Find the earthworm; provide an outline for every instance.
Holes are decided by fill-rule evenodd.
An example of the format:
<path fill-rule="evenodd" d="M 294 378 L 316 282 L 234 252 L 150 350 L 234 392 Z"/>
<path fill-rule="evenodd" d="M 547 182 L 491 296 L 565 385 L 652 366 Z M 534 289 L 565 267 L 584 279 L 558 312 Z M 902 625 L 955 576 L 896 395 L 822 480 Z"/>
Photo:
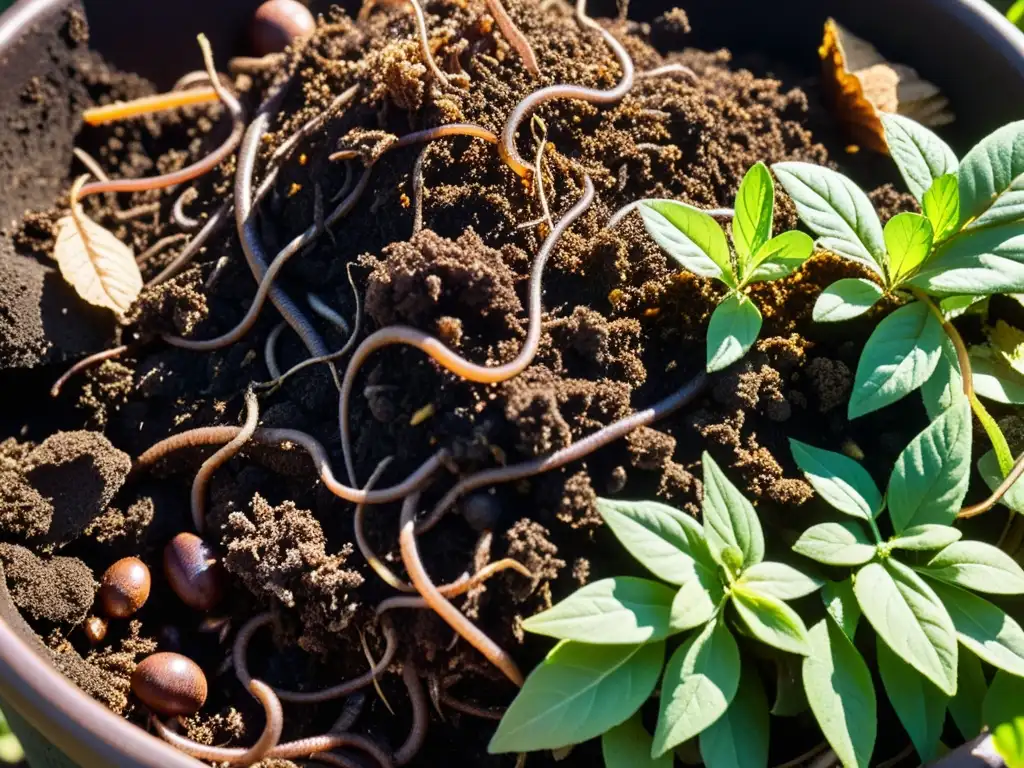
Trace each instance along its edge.
<path fill-rule="evenodd" d="M 341 108 L 349 103 L 358 93 L 361 86 L 357 84 L 350 87 L 334 98 L 329 105 L 301 126 L 278 147 L 272 155 L 269 162 L 275 165 L 285 158 L 303 138 L 311 134 L 324 124 L 329 118 Z"/>
<path fill-rule="evenodd" d="M 689 67 L 685 65 L 677 63 L 670 63 L 653 69 L 635 73 L 636 80 L 660 77 L 671 74 L 681 74 L 695 81 L 698 79 L 697 74 Z"/>
<path fill-rule="evenodd" d="M 547 261 L 564 232 L 589 208 L 594 197 L 594 186 L 589 176 L 584 179 L 584 192 L 580 199 L 553 228 L 535 257 L 529 281 L 529 329 L 519 354 L 510 362 L 493 367 L 471 363 L 453 352 L 438 339 L 412 327 L 396 325 L 382 328 L 364 339 L 352 356 L 346 370 L 339 399 L 339 419 L 342 447 L 350 482 L 354 482 L 355 475 L 348 415 L 348 405 L 356 374 L 363 363 L 373 352 L 388 345 L 401 344 L 412 346 L 427 354 L 450 372 L 476 383 L 496 383 L 512 378 L 529 366 L 537 352 L 541 335 L 542 300 L 541 296 L 543 272 Z"/>
<path fill-rule="evenodd" d="M 79 372 L 96 364 L 118 357 L 128 350 L 128 345 L 123 345 L 98 352 L 88 356 L 74 363 L 52 386 L 50 392 L 51 397 L 55 397 L 59 396 L 61 390 L 64 385 L 70 378 Z"/>
<path fill-rule="evenodd" d="M 264 351 L 264 361 L 271 379 L 276 380 L 281 378 L 281 372 L 276 361 L 276 354 L 275 350 L 279 338 L 284 329 L 288 327 L 284 321 L 281 321 L 271 330 L 266 339 Z"/>
<path fill-rule="evenodd" d="M 417 526 L 416 533 L 423 533 L 432 529 L 461 496 L 482 487 L 510 482 L 546 472 L 584 458 L 595 451 L 641 427 L 647 426 L 669 415 L 693 399 L 702 392 L 708 381 L 707 376 L 701 373 L 675 392 L 652 406 L 608 425 L 580 440 L 545 457 L 540 457 L 516 464 L 481 471 L 461 480 L 446 493 L 429 514 Z"/>
<path fill-rule="evenodd" d="M 208 219 L 200 231 L 196 233 L 178 256 L 174 259 L 158 274 L 146 283 L 147 287 L 159 285 L 175 276 L 188 265 L 210 238 L 226 221 L 231 211 L 231 201 L 225 201 Z"/>
<path fill-rule="evenodd" d="M 342 335 L 346 337 L 350 335 L 350 328 L 346 320 L 341 315 L 315 294 L 311 292 L 307 294 L 307 300 L 310 306 L 316 314 L 334 326 Z"/>
<path fill-rule="evenodd" d="M 353 163 L 346 163 L 345 166 L 346 175 L 342 187 L 330 198 L 331 202 L 335 202 L 339 199 L 347 195 L 351 190 L 351 186 L 354 182 Z"/>
<path fill-rule="evenodd" d="M 968 519 L 983 514 L 994 507 L 1012 487 L 1024 472 L 1024 454 L 1020 455 L 1010 472 L 988 498 L 979 503 L 962 508 L 956 517 L 960 519 Z"/>
<path fill-rule="evenodd" d="M 553 228 L 553 224 L 545 190 L 543 180 L 543 166 L 544 154 L 547 143 L 547 131 L 545 123 L 535 118 L 536 122 L 540 123 L 541 129 L 541 134 L 536 155 L 534 167 L 534 176 L 538 192 L 538 196 L 543 216 L 542 220 L 547 223 L 549 230 Z"/>
<path fill-rule="evenodd" d="M 385 3 L 392 5 L 406 3 L 411 7 L 417 28 L 422 55 L 426 64 L 435 78 L 446 88 L 450 85 L 448 78 L 444 72 L 438 67 L 434 59 L 430 46 L 429 36 L 424 13 L 419 0 L 366 0 L 360 10 L 358 16 L 358 21 L 365 21 L 368 17 L 374 6 L 380 3 Z"/>
<path fill-rule="evenodd" d="M 276 68 L 285 58 L 285 54 L 281 53 L 272 53 L 261 57 L 241 56 L 237 56 L 228 60 L 228 70 L 233 74 L 245 74 L 262 73 Z"/>
<path fill-rule="evenodd" d="M 277 109 L 286 92 L 290 80 L 275 91 L 263 104 L 245 132 L 238 154 L 234 193 L 235 220 L 239 237 L 246 260 L 255 278 L 261 283 L 268 269 L 267 260 L 258 230 L 253 193 L 253 179 L 258 153 L 271 118 L 271 113 Z M 296 332 L 312 356 L 320 357 L 328 351 L 319 335 L 299 308 L 280 286 L 271 286 L 270 299 L 285 320 Z"/>
<path fill-rule="evenodd" d="M 207 70 L 210 74 L 212 88 L 230 114 L 232 122 L 232 129 L 230 135 L 219 147 L 197 162 L 183 169 L 154 177 L 134 179 L 123 179 L 93 182 L 84 186 L 79 195 L 79 200 L 89 195 L 107 192 L 137 192 L 159 189 L 184 183 L 199 177 L 213 170 L 238 147 L 245 129 L 243 111 L 238 101 L 220 82 L 213 67 L 212 52 L 205 37 L 200 35 L 199 40 Z M 186 97 L 199 93 L 200 89 L 169 93 L 167 97 L 181 96 Z"/>
<path fill-rule="evenodd" d="M 337 481 L 331 468 L 326 450 L 317 440 L 307 433 L 291 429 L 271 429 L 263 428 L 256 430 L 252 437 L 254 441 L 267 445 L 296 444 L 302 447 L 310 456 L 325 487 L 337 496 L 352 503 L 383 504 L 405 497 L 428 482 L 435 472 L 443 466 L 449 455 L 444 449 L 438 450 L 398 485 L 373 491 L 363 491 L 345 485 Z M 145 469 L 170 453 L 183 448 L 223 444 L 234 438 L 243 428 L 236 426 L 211 426 L 196 428 L 167 438 L 154 445 L 138 457 L 133 465 L 133 472 Z"/>
<path fill-rule="evenodd" d="M 403 766 L 408 764 L 420 750 L 425 740 L 429 722 L 427 700 L 417 669 L 410 656 L 403 662 L 402 677 L 408 693 L 412 708 L 412 724 L 408 735 L 402 746 L 395 751 L 393 756 L 395 766 Z"/>
<path fill-rule="evenodd" d="M 206 340 L 193 340 L 164 334 L 163 339 L 170 345 L 195 351 L 210 351 L 222 348 L 235 342 L 241 338 L 253 327 L 268 296 L 272 296 L 274 280 L 279 272 L 296 253 L 317 235 L 316 225 L 312 225 L 296 237 L 280 251 L 261 277 L 257 291 L 245 315 L 234 328 L 215 338 Z M 337 206 L 327 219 L 328 226 L 352 210 L 369 180 L 369 168 L 361 181 L 349 196 Z M 315 356 L 326 355 L 326 349 L 317 334 L 316 341 L 320 351 Z"/>
<path fill-rule="evenodd" d="M 185 231 L 192 231 L 198 228 L 201 222 L 198 219 L 189 217 L 184 211 L 184 206 L 194 201 L 197 197 L 197 193 L 195 187 L 188 187 L 177 198 L 172 208 L 172 219 L 178 227 Z"/>
<path fill-rule="evenodd" d="M 154 213 L 159 210 L 160 206 L 158 202 L 148 203 L 136 206 L 126 211 L 120 210 L 117 204 L 116 197 L 113 193 L 108 193 L 107 198 L 110 203 L 113 217 L 120 222 L 128 221 L 149 213 Z M 99 181 L 108 181 L 109 177 L 97 161 L 81 148 L 75 147 L 71 150 L 75 156 Z"/>
<path fill-rule="evenodd" d="M 535 76 L 539 75 L 540 71 L 536 56 L 528 40 L 512 19 L 500 0 L 485 0 L 491 14 L 497 23 L 502 34 L 519 55 L 528 71 Z"/>
<path fill-rule="evenodd" d="M 141 265 L 165 248 L 187 238 L 187 233 L 176 233 L 164 237 L 160 239 L 140 254 L 135 257 L 136 262 Z"/>
<path fill-rule="evenodd" d="M 190 500 L 193 523 L 197 532 L 201 534 L 205 527 L 206 489 L 214 472 L 236 454 L 250 440 L 258 425 L 259 412 L 258 403 L 255 393 L 250 389 L 245 392 L 246 419 L 240 431 L 228 442 L 203 462 L 196 474 L 192 484 Z"/>
<path fill-rule="evenodd" d="M 703 209 L 681 201 L 664 198 L 652 198 L 634 201 L 619 208 L 610 218 L 606 226 L 607 230 L 616 228 L 629 213 L 644 203 L 677 203 L 693 210 L 699 211 L 715 218 L 731 219 L 734 215 L 734 210 L 730 208 Z"/>
<path fill-rule="evenodd" d="M 499 140 L 495 133 L 479 125 L 471 123 L 450 123 L 403 135 L 387 147 L 385 152 L 450 136 L 467 136 L 482 139 L 491 143 L 497 144 Z M 352 150 L 344 150 L 330 154 L 328 159 L 332 161 L 349 160 L 359 156 Z"/>
<path fill-rule="evenodd" d="M 580 86 L 557 84 L 534 91 L 524 98 L 515 108 L 505 124 L 498 147 L 502 158 L 520 177 L 528 178 L 532 170 L 519 154 L 515 144 L 516 131 L 524 118 L 542 104 L 553 99 L 577 99 L 600 104 L 614 103 L 622 99 L 632 89 L 634 78 L 634 64 L 628 52 L 614 36 L 586 15 L 586 0 L 577 0 L 576 16 L 580 24 L 599 32 L 620 62 L 622 77 L 619 84 L 610 90 L 601 90 Z"/>
<path fill-rule="evenodd" d="M 179 90 L 143 97 L 126 102 L 120 101 L 107 105 L 87 109 L 82 113 L 83 119 L 88 125 L 95 126 L 139 116 L 186 106 L 208 103 L 218 101 L 219 95 L 213 86 L 200 89 Z"/>
<path fill-rule="evenodd" d="M 251 680 L 246 687 L 254 697 L 258 699 L 264 708 L 266 721 L 263 732 L 255 744 L 247 749 L 215 747 L 201 744 L 177 733 L 169 728 L 154 716 L 152 722 L 159 735 L 166 741 L 184 753 L 205 760 L 247 766 L 272 756 L 279 749 L 288 745 L 278 745 L 283 726 L 283 714 L 280 702 L 271 687 L 258 680 Z"/>
<path fill-rule="evenodd" d="M 348 697 L 343 705 L 342 712 L 331 728 L 331 732 L 346 732 L 353 726 L 360 716 L 365 706 L 366 700 L 366 695 L 362 692 L 355 692 Z"/>
<path fill-rule="evenodd" d="M 412 583 L 425 601 L 446 623 L 497 667 L 515 684 L 521 688 L 523 682 L 523 676 L 511 656 L 471 622 L 440 593 L 428 575 L 419 556 L 416 538 L 415 519 L 420 493 L 416 491 L 407 496 L 402 505 L 399 540 L 402 559 Z"/>
<path fill-rule="evenodd" d="M 391 622 L 387 617 L 382 617 L 381 625 L 384 632 L 386 645 L 382 657 L 372 669 L 360 676 L 320 691 L 310 692 L 302 692 L 273 689 L 278 698 L 289 703 L 320 703 L 349 695 L 371 684 L 393 661 L 397 648 L 397 635 Z M 268 612 L 254 617 L 239 629 L 235 639 L 232 653 L 234 670 L 239 681 L 245 686 L 252 679 L 248 673 L 247 656 L 249 643 L 256 630 L 272 622 L 275 618 Z"/>
<path fill-rule="evenodd" d="M 475 717 L 496 721 L 501 720 L 505 711 L 497 711 L 473 705 L 462 701 L 451 696 L 446 692 L 441 694 L 440 703 L 462 713 Z"/>

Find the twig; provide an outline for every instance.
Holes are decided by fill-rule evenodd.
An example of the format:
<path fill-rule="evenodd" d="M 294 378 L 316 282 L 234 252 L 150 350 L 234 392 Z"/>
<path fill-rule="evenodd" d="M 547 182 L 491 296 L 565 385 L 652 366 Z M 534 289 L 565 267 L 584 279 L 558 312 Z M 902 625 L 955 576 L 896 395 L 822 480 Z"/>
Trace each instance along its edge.
<path fill-rule="evenodd" d="M 112 104 L 87 109 L 82 113 L 83 119 L 88 125 L 97 126 L 130 118 L 183 107 L 214 102 L 219 98 L 217 91 L 212 87 L 198 89 L 177 90 L 162 94 L 151 95 L 126 102 L 119 101 Z"/>

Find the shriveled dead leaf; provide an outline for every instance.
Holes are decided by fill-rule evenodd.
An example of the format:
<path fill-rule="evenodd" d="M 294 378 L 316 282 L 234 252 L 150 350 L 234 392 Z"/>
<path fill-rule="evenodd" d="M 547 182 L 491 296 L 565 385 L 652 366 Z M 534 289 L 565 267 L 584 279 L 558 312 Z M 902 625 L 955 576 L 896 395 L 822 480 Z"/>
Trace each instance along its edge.
<path fill-rule="evenodd" d="M 87 177 L 83 176 L 76 181 L 71 191 L 71 213 L 58 220 L 58 231 L 54 255 L 63 277 L 84 300 L 94 305 L 108 308 L 122 316 L 138 296 L 143 286 L 142 278 L 131 249 L 107 230 L 87 217 L 78 201 L 78 194 Z"/>
<path fill-rule="evenodd" d="M 933 127 L 948 124 L 954 120 L 948 101 L 934 84 L 922 79 L 915 70 L 905 65 L 889 62 L 868 42 L 852 34 L 832 19 L 825 23 L 824 37 L 819 52 L 822 61 L 823 85 L 831 108 L 850 131 L 852 138 L 862 145 L 879 152 L 888 153 L 879 113 L 886 112 L 901 114 L 923 124 Z"/>

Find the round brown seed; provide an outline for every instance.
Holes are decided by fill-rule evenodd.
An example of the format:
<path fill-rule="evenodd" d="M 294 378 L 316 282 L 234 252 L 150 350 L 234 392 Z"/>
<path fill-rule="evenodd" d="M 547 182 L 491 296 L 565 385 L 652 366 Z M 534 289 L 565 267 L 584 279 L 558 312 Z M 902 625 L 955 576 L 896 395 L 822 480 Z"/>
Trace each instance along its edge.
<path fill-rule="evenodd" d="M 164 551 L 163 563 L 165 576 L 174 591 L 184 603 L 195 610 L 205 612 L 214 608 L 223 596 L 225 576 L 213 550 L 204 540 L 192 533 L 185 532 L 177 535 L 169 542 Z"/>
<path fill-rule="evenodd" d="M 83 630 L 87 638 L 91 644 L 96 645 L 102 642 L 106 635 L 108 628 L 108 624 L 107 620 L 97 616 L 93 616 L 86 619 L 83 626 Z"/>
<path fill-rule="evenodd" d="M 284 51 L 295 39 L 308 36 L 315 31 L 316 22 L 308 8 L 296 0 L 267 0 L 257 8 L 252 21 L 250 31 L 250 40 L 254 54 L 260 56 Z"/>
<path fill-rule="evenodd" d="M 136 666 L 131 678 L 131 690 L 148 707 L 156 713 L 169 717 L 194 715 L 205 702 L 208 690 L 206 678 L 201 668 L 189 658 L 176 653 L 160 652 L 146 658 Z"/>
<path fill-rule="evenodd" d="M 98 593 L 98 599 L 103 612 L 111 618 L 125 618 L 131 616 L 144 605 L 150 594 L 151 580 L 149 569 L 142 561 L 135 557 L 129 557 L 119 560 L 111 565 L 103 575 Z"/>

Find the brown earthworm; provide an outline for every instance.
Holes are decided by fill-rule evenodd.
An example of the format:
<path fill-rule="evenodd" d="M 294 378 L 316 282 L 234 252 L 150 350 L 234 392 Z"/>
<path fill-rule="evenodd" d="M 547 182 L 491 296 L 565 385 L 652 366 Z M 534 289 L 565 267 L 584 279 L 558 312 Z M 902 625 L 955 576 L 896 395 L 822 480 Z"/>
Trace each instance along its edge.
<path fill-rule="evenodd" d="M 246 419 L 239 432 L 228 442 L 203 462 L 196 474 L 191 488 L 190 503 L 193 522 L 196 531 L 201 534 L 205 527 L 205 505 L 206 489 L 213 474 L 217 469 L 231 458 L 250 440 L 258 425 L 259 411 L 258 403 L 255 393 L 250 389 L 245 392 Z"/>
<path fill-rule="evenodd" d="M 273 689 L 278 698 L 289 703 L 318 703 L 347 696 L 371 684 L 393 661 L 397 648 L 397 635 L 391 622 L 388 617 L 382 617 L 381 624 L 384 633 L 386 645 L 381 659 L 367 672 L 355 678 L 319 691 L 311 692 L 302 692 Z M 272 622 L 275 618 L 268 612 L 254 617 L 239 629 L 233 646 L 232 661 L 237 678 L 244 687 L 252 678 L 248 674 L 247 656 L 249 643 L 256 630 Z"/>
<path fill-rule="evenodd" d="M 70 378 L 79 372 L 94 365 L 120 356 L 129 349 L 128 345 L 123 345 L 98 352 L 88 356 L 74 363 L 52 386 L 50 392 L 51 397 L 55 397 L 59 396 L 61 390 L 64 385 Z"/>
<path fill-rule="evenodd" d="M 461 636 L 496 666 L 515 684 L 521 687 L 523 683 L 523 676 L 511 656 L 501 648 L 488 636 L 471 622 L 441 594 L 428 575 L 419 556 L 415 528 L 415 516 L 420 495 L 418 491 L 410 494 L 404 501 L 402 506 L 399 539 L 402 558 L 411 581 L 421 596 L 438 615 Z"/>
<path fill-rule="evenodd" d="M 187 238 L 187 233 L 175 233 L 159 239 L 152 245 L 144 251 L 135 257 L 136 263 L 143 266 L 147 261 L 167 247 Z"/>
<path fill-rule="evenodd" d="M 208 41 L 200 34 L 199 41 L 206 67 L 210 77 L 212 87 L 230 115 L 232 122 L 232 130 L 229 136 L 219 147 L 202 159 L 185 168 L 155 177 L 98 181 L 87 184 L 81 190 L 78 199 L 94 194 L 109 192 L 138 192 L 178 185 L 195 179 L 213 170 L 237 148 L 245 130 L 243 111 L 238 101 L 221 83 L 215 72 L 211 50 Z M 176 92 L 166 96 L 183 97 L 193 97 L 201 91 L 196 89 Z M 134 113 L 142 114 L 145 110 Z"/>
<path fill-rule="evenodd" d="M 648 70 L 636 73 L 635 77 L 639 80 L 659 77 L 671 74 L 681 74 L 692 80 L 698 80 L 696 73 L 689 67 L 685 65 L 677 63 L 671 63 Z"/>
<path fill-rule="evenodd" d="M 402 677 L 408 693 L 412 708 L 412 723 L 408 736 L 402 745 L 394 753 L 394 766 L 403 766 L 409 764 L 421 748 L 425 740 L 429 722 L 427 700 L 416 666 L 410 657 L 403 662 Z"/>
<path fill-rule="evenodd" d="M 451 123 L 410 133 L 399 137 L 385 149 L 385 153 L 392 150 L 451 136 L 465 136 L 482 139 L 491 143 L 497 144 L 499 140 L 496 134 L 481 126 L 471 123 Z M 332 161 L 347 160 L 353 159 L 359 155 L 353 150 L 342 150 L 329 155 L 328 159 Z"/>
<path fill-rule="evenodd" d="M 457 711 L 471 716 L 489 720 L 498 721 L 502 719 L 504 711 L 498 711 L 476 706 L 462 701 L 451 696 L 446 692 L 441 694 L 440 703 Z"/>
<path fill-rule="evenodd" d="M 307 433 L 290 429 L 257 429 L 251 438 L 255 441 L 267 445 L 298 444 L 309 454 L 325 487 L 337 496 L 352 503 L 383 504 L 402 498 L 426 484 L 437 470 L 443 467 L 448 455 L 443 449 L 436 452 L 420 465 L 417 469 L 398 485 L 374 491 L 365 491 L 349 487 L 337 481 L 331 468 L 327 452 L 317 440 Z M 183 448 L 223 444 L 234 438 L 243 428 L 235 426 L 212 426 L 196 428 L 167 438 L 154 445 L 138 457 L 133 465 L 133 472 L 145 469 L 170 453 Z"/>
<path fill-rule="evenodd" d="M 540 71 L 536 56 L 528 40 L 512 19 L 500 0 L 485 0 L 489 10 L 506 40 L 519 55 L 528 71 L 535 76 L 539 75 Z"/>
<path fill-rule="evenodd" d="M 447 598 L 459 597 L 498 573 L 507 570 L 514 570 L 529 579 L 533 580 L 534 574 L 518 561 L 511 558 L 504 558 L 485 566 L 471 575 L 464 574 L 451 583 L 437 586 L 437 591 Z M 409 594 L 384 599 L 377 607 L 376 611 L 378 615 L 393 609 L 419 609 L 431 607 L 423 598 Z M 416 592 L 415 587 L 400 582 L 391 574 L 397 583 L 387 581 L 390 585 L 403 592 Z"/>
<path fill-rule="evenodd" d="M 594 197 L 594 185 L 588 175 L 584 180 L 584 192 L 580 199 L 562 218 L 551 231 L 536 256 L 531 271 L 529 286 L 528 333 L 519 353 L 511 362 L 492 367 L 472 363 L 453 352 L 438 339 L 412 327 L 396 325 L 383 328 L 365 338 L 354 353 L 346 369 L 339 399 L 339 421 L 343 453 L 350 481 L 354 483 L 355 476 L 348 416 L 348 405 L 356 374 L 363 363 L 373 352 L 388 345 L 401 344 L 412 346 L 427 354 L 447 370 L 465 379 L 479 383 L 494 383 L 504 381 L 517 375 L 530 365 L 538 349 L 541 333 L 542 297 L 542 279 L 546 263 L 562 235 L 589 207 Z"/>
<path fill-rule="evenodd" d="M 641 427 L 646 426 L 670 414 L 690 401 L 704 389 L 707 383 L 707 376 L 701 373 L 671 395 L 649 407 L 608 425 L 580 440 L 547 456 L 497 468 L 483 470 L 463 479 L 450 489 L 429 514 L 417 526 L 417 533 L 423 533 L 432 529 L 461 496 L 482 487 L 510 482 L 543 473 L 581 459 L 593 452 Z"/>
<path fill-rule="evenodd" d="M 418 0 L 366 0 L 359 11 L 358 20 L 365 21 L 374 7 L 379 4 L 384 3 L 391 5 L 406 3 L 411 7 L 417 28 L 422 55 L 426 64 L 435 78 L 446 87 L 450 86 L 447 75 L 437 66 L 432 54 L 425 16 L 421 5 Z"/>
<path fill-rule="evenodd" d="M 159 285 L 178 274 L 181 270 L 189 264 L 206 242 L 228 219 L 231 209 L 231 201 L 222 204 L 205 223 L 200 231 L 192 238 L 179 255 L 172 260 L 160 273 L 146 283 L 147 287 Z"/>
<path fill-rule="evenodd" d="M 161 205 L 157 202 L 142 204 L 125 211 L 118 208 L 115 195 L 109 192 L 107 197 L 110 202 L 113 217 L 120 222 L 128 221 L 143 215 L 157 212 Z M 81 148 L 74 147 L 71 152 L 99 181 L 108 181 L 109 177 L 96 160 Z"/>
<path fill-rule="evenodd" d="M 600 33 L 619 61 L 623 76 L 618 85 L 608 91 L 565 84 L 557 84 L 534 91 L 524 98 L 515 108 L 505 124 L 498 147 L 503 160 L 521 177 L 528 178 L 531 173 L 531 168 L 520 155 L 515 145 L 516 132 L 525 117 L 542 104 L 553 99 L 577 99 L 600 104 L 614 103 L 622 99 L 632 89 L 634 78 L 634 64 L 628 52 L 614 36 L 586 15 L 586 0 L 577 0 L 576 16 L 580 24 Z"/>
<path fill-rule="evenodd" d="M 152 722 L 159 735 L 166 741 L 187 754 L 201 759 L 238 765 L 250 765 L 273 755 L 277 749 L 283 726 L 283 714 L 280 702 L 271 687 L 258 680 L 251 680 L 247 686 L 250 693 L 260 701 L 264 708 L 266 721 L 263 732 L 257 742 L 247 749 L 215 747 L 198 743 L 173 731 L 154 716 Z"/>

